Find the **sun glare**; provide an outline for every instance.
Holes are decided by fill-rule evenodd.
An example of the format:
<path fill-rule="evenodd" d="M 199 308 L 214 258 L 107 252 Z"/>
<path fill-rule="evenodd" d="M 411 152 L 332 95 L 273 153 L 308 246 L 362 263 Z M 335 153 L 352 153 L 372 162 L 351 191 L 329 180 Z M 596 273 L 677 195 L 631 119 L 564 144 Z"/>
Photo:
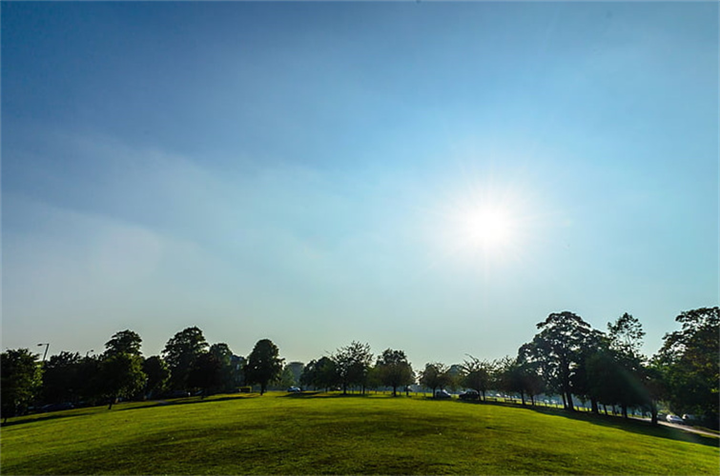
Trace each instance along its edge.
<path fill-rule="evenodd" d="M 467 216 L 463 218 L 466 238 L 473 244 L 485 248 L 497 248 L 507 244 L 513 237 L 513 221 L 508 211 L 498 208 L 482 207 L 477 209 L 467 212 Z"/>

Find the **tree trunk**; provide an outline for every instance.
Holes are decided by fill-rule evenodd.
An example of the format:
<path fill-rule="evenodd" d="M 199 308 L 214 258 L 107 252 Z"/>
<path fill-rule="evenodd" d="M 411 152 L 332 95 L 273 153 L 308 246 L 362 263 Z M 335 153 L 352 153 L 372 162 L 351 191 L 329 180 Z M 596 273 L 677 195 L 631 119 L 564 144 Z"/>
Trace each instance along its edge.
<path fill-rule="evenodd" d="M 591 400 L 592 412 L 597 415 L 598 414 L 599 414 L 598 402 L 597 401 L 595 398 L 591 398 Z"/>
<path fill-rule="evenodd" d="M 658 410 L 656 404 L 653 402 L 651 402 L 650 411 L 651 409 L 651 422 L 654 426 L 658 424 Z"/>
<path fill-rule="evenodd" d="M 561 392 L 562 399 L 563 403 L 563 408 L 566 409 L 567 409 L 567 403 L 566 396 L 564 392 Z"/>
<path fill-rule="evenodd" d="M 628 419 L 627 404 L 622 404 L 621 406 L 622 414 L 623 418 Z"/>
<path fill-rule="evenodd" d="M 570 390 L 567 390 L 567 409 L 570 411 L 575 411 L 572 398 L 572 394 L 571 394 Z"/>
<path fill-rule="evenodd" d="M 524 392 L 521 391 L 520 393 L 522 402 L 523 407 L 524 406 L 526 405 Z"/>

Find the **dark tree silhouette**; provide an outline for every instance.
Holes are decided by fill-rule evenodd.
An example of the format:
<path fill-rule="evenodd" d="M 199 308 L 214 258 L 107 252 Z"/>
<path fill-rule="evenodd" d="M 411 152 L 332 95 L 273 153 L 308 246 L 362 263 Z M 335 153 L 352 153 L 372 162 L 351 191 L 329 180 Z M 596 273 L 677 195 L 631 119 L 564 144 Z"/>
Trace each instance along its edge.
<path fill-rule="evenodd" d="M 117 353 L 107 358 L 102 361 L 101 369 L 103 392 L 108 399 L 109 403 L 108 409 L 111 409 L 114 402 L 119 398 L 129 398 L 144 388 L 147 376 L 142 369 L 143 359 L 139 356 L 127 353 Z"/>
<path fill-rule="evenodd" d="M 42 390 L 43 401 L 47 403 L 76 402 L 80 398 L 82 382 L 79 377 L 80 364 L 82 360 L 80 354 L 63 351 L 60 354 L 51 356 L 44 364 L 42 383 Z"/>
<path fill-rule="evenodd" d="M 42 371 L 38 361 L 38 356 L 24 348 L 15 350 L 10 349 L 0 355 L 1 380 L 0 385 L 0 400 L 2 416 L 6 423 L 8 417 L 22 414 L 40 389 L 42 382 Z"/>
<path fill-rule="evenodd" d="M 158 356 L 152 356 L 143 361 L 143 370 L 147 377 L 145 389 L 146 394 L 150 399 L 162 393 L 165 389 L 170 375 L 170 371 L 167 364 Z"/>
<path fill-rule="evenodd" d="M 188 378 L 188 385 L 192 388 L 199 388 L 202 392 L 203 399 L 210 394 L 212 390 L 216 389 L 221 386 L 223 379 L 222 371 L 223 367 L 219 359 L 213 353 L 206 353 L 199 356 L 193 365 Z"/>
<path fill-rule="evenodd" d="M 261 396 L 265 393 L 268 383 L 279 376 L 283 367 L 283 359 L 279 357 L 279 349 L 270 339 L 263 339 L 257 342 L 252 352 L 248 357 L 245 370 L 245 376 L 247 383 L 260 385 L 261 389 Z"/>
<path fill-rule="evenodd" d="M 138 356 L 141 356 L 141 347 L 142 339 L 136 332 L 129 330 L 123 330 L 125 331 L 120 331 L 113 335 L 109 341 L 105 343 L 105 357 L 109 357 L 121 353 L 125 353 Z"/>
<path fill-rule="evenodd" d="M 559 391 L 563 397 L 566 409 L 574 411 L 571 380 L 572 374 L 580 359 L 580 354 L 592 327 L 579 316 L 569 311 L 550 314 L 547 319 L 536 326 L 541 331 L 536 334 L 531 344 L 524 349 L 526 358 L 538 361 L 549 386 Z"/>
<path fill-rule="evenodd" d="M 171 373 L 170 380 L 170 386 L 175 390 L 187 390 L 189 373 L 198 357 L 206 351 L 208 345 L 201 330 L 197 327 L 188 327 L 182 331 L 178 332 L 167 342 L 162 354 L 165 361 L 168 365 Z"/>

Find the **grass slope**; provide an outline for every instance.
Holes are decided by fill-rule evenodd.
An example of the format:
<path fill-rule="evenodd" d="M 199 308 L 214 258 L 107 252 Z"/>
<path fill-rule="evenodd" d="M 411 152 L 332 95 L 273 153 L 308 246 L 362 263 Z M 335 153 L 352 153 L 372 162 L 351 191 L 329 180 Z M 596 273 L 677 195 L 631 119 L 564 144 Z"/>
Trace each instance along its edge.
<path fill-rule="evenodd" d="M 717 440 L 663 427 L 654 428 L 647 424 L 585 415 L 567 416 L 557 411 L 527 409 L 509 406 L 388 396 L 352 397 L 269 394 L 265 396 L 226 396 L 168 404 L 146 403 L 119 404 L 109 411 L 103 407 L 83 409 L 13 419 L 0 431 L 2 474 L 440 474 L 719 474 Z"/>

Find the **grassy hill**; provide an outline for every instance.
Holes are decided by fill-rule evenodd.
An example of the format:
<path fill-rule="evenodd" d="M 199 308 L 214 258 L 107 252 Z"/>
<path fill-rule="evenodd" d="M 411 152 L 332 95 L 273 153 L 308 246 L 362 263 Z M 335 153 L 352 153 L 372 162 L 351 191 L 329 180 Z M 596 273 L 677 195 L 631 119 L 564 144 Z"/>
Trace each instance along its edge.
<path fill-rule="evenodd" d="M 618 418 L 583 415 L 567 416 L 563 411 L 526 409 L 514 406 L 430 400 L 420 397 L 299 395 L 269 394 L 264 396 L 250 395 L 218 396 L 201 401 L 196 398 L 165 402 L 125 403 L 112 408 L 98 407 L 11 419 L 0 433 L 2 474 L 438 474 L 719 474 L 718 438 L 703 437 L 664 427 L 656 428 L 642 422 L 625 422 Z"/>

